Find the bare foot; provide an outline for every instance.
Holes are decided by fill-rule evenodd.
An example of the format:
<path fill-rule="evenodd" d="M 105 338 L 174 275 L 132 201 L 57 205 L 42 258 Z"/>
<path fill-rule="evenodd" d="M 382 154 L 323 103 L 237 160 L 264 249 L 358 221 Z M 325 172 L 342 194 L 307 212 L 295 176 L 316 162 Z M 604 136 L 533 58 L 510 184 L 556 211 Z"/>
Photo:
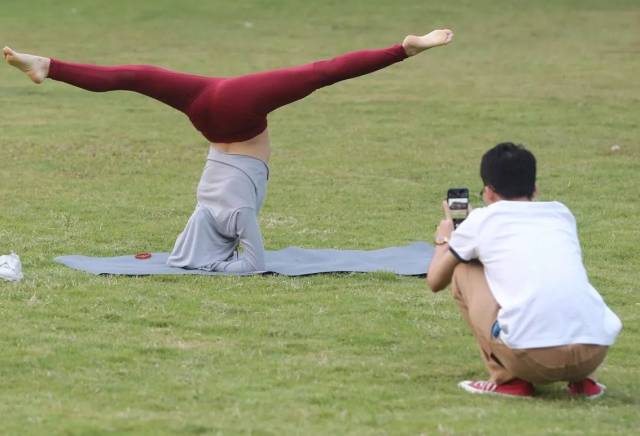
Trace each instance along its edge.
<path fill-rule="evenodd" d="M 38 56 L 16 52 L 8 47 L 3 47 L 3 54 L 6 61 L 11 65 L 26 73 L 27 75 L 33 82 L 38 84 L 44 81 L 47 76 L 49 71 L 50 59 Z"/>
<path fill-rule="evenodd" d="M 423 36 L 410 35 L 405 38 L 402 44 L 403 47 L 408 56 L 413 56 L 427 49 L 448 44 L 452 40 L 454 35 L 452 31 L 448 29 L 437 29 Z"/>

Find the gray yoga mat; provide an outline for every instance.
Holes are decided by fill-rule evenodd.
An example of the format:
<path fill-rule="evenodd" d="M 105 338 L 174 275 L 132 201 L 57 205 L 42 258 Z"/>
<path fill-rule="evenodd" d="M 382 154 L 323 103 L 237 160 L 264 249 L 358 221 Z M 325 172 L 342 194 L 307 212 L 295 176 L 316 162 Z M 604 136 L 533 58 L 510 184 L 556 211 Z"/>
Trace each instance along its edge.
<path fill-rule="evenodd" d="M 266 251 L 267 272 L 291 276 L 296 276 L 337 272 L 365 272 L 384 271 L 407 276 L 425 275 L 433 254 L 433 247 L 424 242 L 416 242 L 402 247 L 391 247 L 373 250 L 308 249 L 291 247 L 275 251 Z M 144 275 L 176 275 L 187 274 L 210 275 L 225 275 L 225 273 L 169 267 L 165 263 L 169 253 L 153 253 L 150 259 L 142 260 L 136 259 L 133 255 L 113 257 L 94 257 L 75 255 L 57 257 L 55 261 L 71 268 L 97 275 L 101 274 L 139 276 Z"/>

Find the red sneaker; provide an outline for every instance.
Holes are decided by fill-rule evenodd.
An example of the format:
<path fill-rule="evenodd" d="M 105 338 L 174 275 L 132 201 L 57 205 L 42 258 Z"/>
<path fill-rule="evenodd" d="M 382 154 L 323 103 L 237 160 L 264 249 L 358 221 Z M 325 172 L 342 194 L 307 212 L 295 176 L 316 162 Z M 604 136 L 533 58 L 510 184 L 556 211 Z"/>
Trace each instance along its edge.
<path fill-rule="evenodd" d="M 595 399 L 601 397 L 605 393 L 606 387 L 605 385 L 598 383 L 588 377 L 582 380 L 577 382 L 570 382 L 567 387 L 568 393 L 573 396 L 581 396 L 588 399 Z"/>
<path fill-rule="evenodd" d="M 508 382 L 499 385 L 488 381 L 463 381 L 459 383 L 459 387 L 470 393 L 481 394 L 486 394 L 515 397 L 532 397 L 534 393 L 534 386 L 530 383 L 524 380 L 516 378 Z"/>

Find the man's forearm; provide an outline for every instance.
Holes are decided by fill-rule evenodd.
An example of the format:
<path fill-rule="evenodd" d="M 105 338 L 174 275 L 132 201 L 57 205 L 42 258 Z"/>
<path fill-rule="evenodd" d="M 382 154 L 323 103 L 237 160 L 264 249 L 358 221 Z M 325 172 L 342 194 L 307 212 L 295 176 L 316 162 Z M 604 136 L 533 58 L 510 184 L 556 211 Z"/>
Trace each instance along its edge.
<path fill-rule="evenodd" d="M 443 208 L 445 217 L 437 227 L 435 235 L 435 251 L 427 275 L 427 283 L 433 292 L 437 292 L 445 288 L 451 281 L 454 269 L 459 261 L 449 250 L 449 239 L 454 229 L 454 225 L 446 201 L 443 201 Z"/>
<path fill-rule="evenodd" d="M 450 253 L 448 244 L 436 245 L 434 253 L 427 275 L 427 283 L 433 292 L 437 292 L 445 288 L 451 281 L 453 270 L 455 263 L 452 265 L 450 257 L 454 257 Z"/>

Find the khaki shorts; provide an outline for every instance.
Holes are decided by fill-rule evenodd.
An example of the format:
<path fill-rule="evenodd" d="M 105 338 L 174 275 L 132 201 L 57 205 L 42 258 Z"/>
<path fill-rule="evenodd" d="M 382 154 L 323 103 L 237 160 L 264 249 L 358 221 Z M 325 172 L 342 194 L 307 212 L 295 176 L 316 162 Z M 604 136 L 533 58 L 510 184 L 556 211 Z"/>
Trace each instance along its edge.
<path fill-rule="evenodd" d="M 559 381 L 578 381 L 592 375 L 605 358 L 608 350 L 608 346 L 585 344 L 575 344 L 553 347 L 526 349 L 511 349 L 500 340 L 492 336 L 492 328 L 498 314 L 499 306 L 490 290 L 485 277 L 483 267 L 478 261 L 458 265 L 454 272 L 451 289 L 463 316 L 469 325 L 480 347 L 482 358 L 489 372 L 491 381 L 497 384 L 504 383 L 514 378 L 518 378 L 534 383 L 549 383 Z"/>

